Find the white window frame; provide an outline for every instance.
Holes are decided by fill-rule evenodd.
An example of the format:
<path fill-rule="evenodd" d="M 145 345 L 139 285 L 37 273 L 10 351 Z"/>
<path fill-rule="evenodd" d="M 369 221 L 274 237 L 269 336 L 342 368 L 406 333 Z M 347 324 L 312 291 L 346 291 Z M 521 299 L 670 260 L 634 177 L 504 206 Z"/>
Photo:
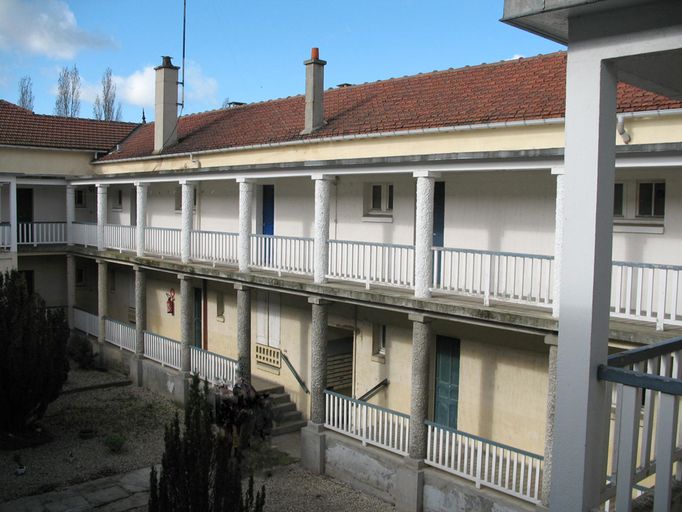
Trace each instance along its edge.
<path fill-rule="evenodd" d="M 393 214 L 395 207 L 395 185 L 391 182 L 373 182 L 365 184 L 364 197 L 364 212 L 363 221 L 388 222 L 392 221 Z M 380 187 L 380 204 L 377 209 L 374 205 L 374 187 Z"/>
<path fill-rule="evenodd" d="M 75 208 L 86 208 L 87 206 L 87 195 L 86 190 L 77 188 L 74 192 L 74 204 Z M 79 194 L 83 201 L 79 201 Z"/>
<path fill-rule="evenodd" d="M 114 195 L 114 203 L 112 206 L 112 210 L 119 211 L 123 210 L 123 190 L 121 189 L 116 189 Z"/>
<path fill-rule="evenodd" d="M 174 211 L 177 213 L 181 213 L 182 209 L 182 185 L 177 185 L 174 190 Z M 197 211 L 196 210 L 197 204 L 197 187 L 193 187 L 193 212 Z"/>
<path fill-rule="evenodd" d="M 623 212 L 622 216 L 613 216 L 613 229 L 614 233 L 664 234 L 665 213 L 663 216 L 652 216 L 640 215 L 639 210 L 639 192 L 640 184 L 647 183 L 666 183 L 665 179 L 651 179 L 634 178 L 630 179 L 616 179 L 614 185 L 614 201 L 615 199 L 615 185 L 620 183 L 623 187 Z M 665 208 L 665 197 L 664 199 L 664 210 Z"/>

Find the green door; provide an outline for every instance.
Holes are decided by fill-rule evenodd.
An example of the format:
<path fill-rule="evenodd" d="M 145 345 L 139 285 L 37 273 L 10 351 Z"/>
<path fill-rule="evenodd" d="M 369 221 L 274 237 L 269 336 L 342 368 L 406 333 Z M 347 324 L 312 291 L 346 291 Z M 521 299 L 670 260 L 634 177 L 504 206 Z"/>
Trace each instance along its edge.
<path fill-rule="evenodd" d="M 202 288 L 195 288 L 194 291 L 194 346 L 199 348 L 203 348 L 202 339 L 202 321 L 203 317 L 202 296 Z"/>
<path fill-rule="evenodd" d="M 453 428 L 457 428 L 460 351 L 460 340 L 452 338 L 438 336 L 436 342 L 436 369 L 435 404 L 435 423 Z"/>

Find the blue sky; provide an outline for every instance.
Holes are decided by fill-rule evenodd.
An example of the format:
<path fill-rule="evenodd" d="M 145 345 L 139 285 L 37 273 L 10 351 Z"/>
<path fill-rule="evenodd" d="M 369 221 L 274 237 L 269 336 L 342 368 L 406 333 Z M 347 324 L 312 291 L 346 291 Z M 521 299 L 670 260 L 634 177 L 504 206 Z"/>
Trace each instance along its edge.
<path fill-rule="evenodd" d="M 328 61 L 324 76 L 327 88 L 340 83 L 360 83 L 393 77 L 552 52 L 563 47 L 499 22 L 503 0 L 366 0 L 362 1 L 286 0 L 187 0 L 187 49 L 185 114 L 218 108 L 226 97 L 233 101 L 253 102 L 303 93 L 304 71 L 303 64 L 313 46 L 320 47 L 320 57 Z M 29 74 L 34 82 L 35 112 L 52 114 L 54 106 L 54 93 L 60 67 L 77 64 L 83 81 L 81 117 L 92 117 L 92 105 L 104 69 L 111 66 L 122 104 L 124 120 L 138 121 L 144 107 L 149 120 L 153 119 L 153 66 L 160 64 L 160 55 L 172 55 L 177 65 L 181 64 L 182 0 L 0 0 L 0 98 L 17 102 L 19 78 Z"/>

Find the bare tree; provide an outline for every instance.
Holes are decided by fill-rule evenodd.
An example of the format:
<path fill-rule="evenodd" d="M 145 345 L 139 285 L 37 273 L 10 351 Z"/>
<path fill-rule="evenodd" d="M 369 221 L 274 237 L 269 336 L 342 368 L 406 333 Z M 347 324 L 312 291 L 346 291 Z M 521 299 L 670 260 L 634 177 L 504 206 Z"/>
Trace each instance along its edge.
<path fill-rule="evenodd" d="M 19 84 L 19 94 L 18 105 L 26 109 L 33 111 L 34 105 L 34 95 L 32 91 L 32 81 L 30 76 L 26 75 L 20 79 Z"/>
<path fill-rule="evenodd" d="M 77 117 L 80 111 L 80 95 L 81 79 L 75 63 L 70 70 L 66 65 L 61 71 L 58 80 L 58 88 L 54 111 L 55 115 L 66 117 Z"/>
<path fill-rule="evenodd" d="M 120 101 L 116 107 L 116 86 L 112 80 L 112 72 L 111 68 L 107 68 L 104 73 L 102 79 L 102 95 L 97 94 L 93 107 L 93 114 L 95 119 L 109 121 L 119 121 L 121 118 L 121 106 Z"/>

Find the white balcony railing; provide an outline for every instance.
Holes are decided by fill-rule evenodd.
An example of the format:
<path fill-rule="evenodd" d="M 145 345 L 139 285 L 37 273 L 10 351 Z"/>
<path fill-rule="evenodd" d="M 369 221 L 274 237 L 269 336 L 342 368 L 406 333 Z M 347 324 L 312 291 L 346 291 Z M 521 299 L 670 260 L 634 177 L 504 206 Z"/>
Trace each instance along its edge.
<path fill-rule="evenodd" d="M 11 245 L 11 231 L 9 223 L 0 223 L 0 249 L 9 249 Z"/>
<path fill-rule="evenodd" d="M 192 231 L 191 236 L 191 260 L 204 261 L 216 264 L 236 265 L 238 262 L 238 234 L 234 233 L 210 231 Z"/>
<path fill-rule="evenodd" d="M 409 431 L 409 416 L 399 412 L 387 409 L 354 399 L 325 389 L 325 427 L 343 434 L 360 440 L 365 444 L 371 444 L 401 455 L 408 455 Z"/>
<path fill-rule="evenodd" d="M 279 273 L 286 273 L 312 275 L 313 271 L 313 263 L 314 259 L 312 238 L 265 235 L 251 235 L 251 258 L 250 265 L 255 268 L 277 271 Z"/>
<path fill-rule="evenodd" d="M 433 290 L 481 297 L 487 305 L 491 297 L 503 301 L 539 305 L 548 305 L 552 302 L 553 266 L 553 258 L 549 256 L 515 253 L 446 248 L 433 248 Z"/>
<path fill-rule="evenodd" d="M 658 329 L 663 329 L 664 324 L 682 325 L 682 266 L 658 265 L 614 261 L 612 269 L 611 302 L 612 316 L 630 319 L 655 321 Z"/>
<path fill-rule="evenodd" d="M 229 358 L 193 346 L 191 349 L 191 370 L 199 375 L 199 377 L 206 380 L 212 384 L 226 384 L 233 385 L 236 380 L 237 362 Z"/>
<path fill-rule="evenodd" d="M 117 346 L 128 351 L 135 352 L 136 338 L 135 326 L 109 318 L 105 318 L 105 341 Z"/>
<path fill-rule="evenodd" d="M 66 243 L 66 222 L 37 222 L 23 223 L 18 223 L 17 238 L 18 245 L 31 245 L 35 246 L 49 244 L 62 244 Z"/>
<path fill-rule="evenodd" d="M 164 366 L 168 366 L 175 369 L 180 369 L 181 365 L 181 344 L 176 341 L 157 334 L 145 331 L 144 334 L 144 353 L 145 357 L 160 363 Z"/>
<path fill-rule="evenodd" d="M 97 247 L 97 223 L 88 223 L 72 222 L 72 235 L 73 239 L 71 242 L 78 245 Z"/>
<path fill-rule="evenodd" d="M 181 229 L 171 228 L 145 227 L 145 253 L 159 256 L 180 257 L 180 243 Z"/>
<path fill-rule="evenodd" d="M 73 308 L 74 320 L 74 327 L 79 330 L 88 335 L 97 336 L 99 329 L 99 323 L 98 316 L 75 307 Z"/>
<path fill-rule="evenodd" d="M 406 245 L 386 244 L 338 240 L 329 240 L 329 266 L 328 277 L 335 279 L 355 281 L 364 283 L 367 288 L 372 284 L 410 288 L 414 286 L 414 247 Z"/>
<path fill-rule="evenodd" d="M 104 224 L 104 243 L 105 247 L 122 251 L 136 251 L 136 226 L 111 224 Z"/>
<path fill-rule="evenodd" d="M 534 503 L 540 503 L 543 462 L 543 457 L 505 445 L 427 421 L 428 430 L 427 453 L 425 463 L 474 482 L 477 487 L 486 486 Z"/>

